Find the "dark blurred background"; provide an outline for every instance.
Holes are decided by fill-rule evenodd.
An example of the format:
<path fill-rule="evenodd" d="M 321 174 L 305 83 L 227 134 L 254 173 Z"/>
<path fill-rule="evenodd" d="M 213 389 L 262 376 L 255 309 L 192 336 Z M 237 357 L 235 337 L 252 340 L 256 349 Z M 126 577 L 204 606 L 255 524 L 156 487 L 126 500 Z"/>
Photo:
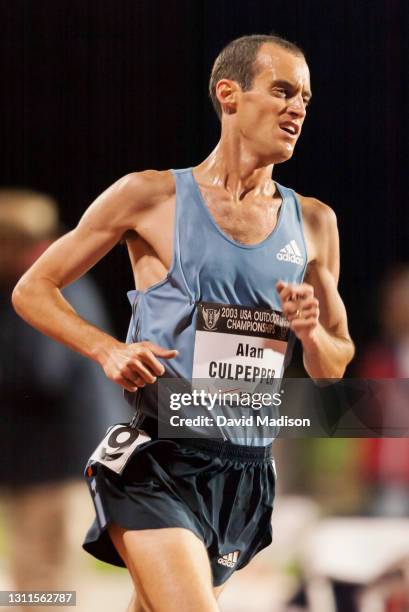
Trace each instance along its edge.
<path fill-rule="evenodd" d="M 61 217 L 67 230 L 75 224 L 88 204 L 111 183 L 128 172 L 151 168 L 187 167 L 199 163 L 218 141 L 218 123 L 207 96 L 207 81 L 213 60 L 224 44 L 243 34 L 276 32 L 298 43 L 305 50 L 312 74 L 313 102 L 293 160 L 275 168 L 274 178 L 305 195 L 312 195 L 330 204 L 337 212 L 341 242 L 342 270 L 340 288 L 348 309 L 352 334 L 359 347 L 376 333 L 377 288 L 382 277 L 397 263 L 409 260 L 409 208 L 405 200 L 408 189 L 409 91 L 409 3 L 405 0 L 255 0 L 2 0 L 0 4 L 2 31 L 0 41 L 2 92 L 0 185 L 26 186 L 52 194 L 62 205 Z M 130 312 L 125 293 L 133 284 L 124 246 L 118 246 L 93 272 L 109 303 L 117 334 L 124 337 Z"/>

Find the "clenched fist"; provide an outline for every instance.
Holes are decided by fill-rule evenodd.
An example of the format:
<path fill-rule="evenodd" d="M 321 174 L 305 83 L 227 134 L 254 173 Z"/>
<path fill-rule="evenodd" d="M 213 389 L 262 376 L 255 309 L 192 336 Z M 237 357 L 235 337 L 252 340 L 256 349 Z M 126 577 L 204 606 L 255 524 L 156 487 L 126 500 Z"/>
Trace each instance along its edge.
<path fill-rule="evenodd" d="M 318 299 L 314 297 L 314 287 L 306 283 L 296 284 L 287 283 L 280 281 L 275 285 L 280 299 L 283 313 L 290 323 L 290 328 L 301 342 L 310 340 L 314 334 L 319 322 L 319 304 Z"/>
<path fill-rule="evenodd" d="M 107 377 L 114 382 L 120 385 L 128 391 L 134 392 L 139 388 L 157 381 L 157 376 L 163 375 L 165 371 L 164 367 L 156 357 L 164 359 L 170 359 L 175 357 L 179 352 L 171 349 L 166 349 L 148 341 L 139 342 L 130 344 L 118 342 L 105 353 L 104 357 L 101 361 L 101 365 Z"/>

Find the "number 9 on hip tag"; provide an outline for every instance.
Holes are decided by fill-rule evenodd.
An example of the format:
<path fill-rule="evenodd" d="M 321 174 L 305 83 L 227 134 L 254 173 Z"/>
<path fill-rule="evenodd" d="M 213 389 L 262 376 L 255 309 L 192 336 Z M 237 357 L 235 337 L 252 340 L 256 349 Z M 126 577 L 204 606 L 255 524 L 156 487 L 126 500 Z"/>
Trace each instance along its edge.
<path fill-rule="evenodd" d="M 105 436 L 88 460 L 87 467 L 93 463 L 97 462 L 104 465 L 111 470 L 119 474 L 121 474 L 132 453 L 137 446 L 147 441 L 146 436 L 141 435 L 139 431 L 133 427 L 131 427 L 127 424 L 118 424 L 109 428 Z"/>

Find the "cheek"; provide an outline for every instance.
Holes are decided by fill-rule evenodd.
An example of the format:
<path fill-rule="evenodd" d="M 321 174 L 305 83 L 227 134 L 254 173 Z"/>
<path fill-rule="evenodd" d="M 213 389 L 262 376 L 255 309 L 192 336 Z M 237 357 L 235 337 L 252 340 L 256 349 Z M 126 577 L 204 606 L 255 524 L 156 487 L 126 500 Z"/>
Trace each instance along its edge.
<path fill-rule="evenodd" d="M 258 133 L 267 135 L 273 129 L 276 124 L 276 120 L 275 117 L 276 111 L 266 104 L 267 105 L 261 105 L 250 107 L 245 111 L 240 122 L 243 129 L 246 130 L 250 129 Z"/>

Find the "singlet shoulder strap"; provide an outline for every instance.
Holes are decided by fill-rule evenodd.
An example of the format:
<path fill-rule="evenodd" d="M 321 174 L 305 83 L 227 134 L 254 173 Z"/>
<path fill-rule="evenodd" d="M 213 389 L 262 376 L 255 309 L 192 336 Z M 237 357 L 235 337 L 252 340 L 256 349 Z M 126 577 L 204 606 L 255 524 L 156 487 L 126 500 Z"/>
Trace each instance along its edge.
<path fill-rule="evenodd" d="M 291 208 L 294 215 L 297 220 L 302 224 L 302 213 L 301 204 L 297 195 L 293 189 L 286 187 L 275 181 L 279 188 L 281 193 L 285 196 L 288 202 L 291 203 Z"/>
<path fill-rule="evenodd" d="M 172 277 L 188 296 L 190 301 L 193 302 L 194 298 L 191 290 L 189 286 L 183 269 L 181 249 L 181 225 L 186 217 L 186 211 L 184 209 L 186 206 L 186 191 L 188 188 L 187 181 L 189 174 L 189 168 L 185 169 L 172 169 L 170 170 L 174 177 L 175 183 L 175 213 L 173 237 L 173 259 L 171 267 L 168 274 L 168 278 Z"/>

